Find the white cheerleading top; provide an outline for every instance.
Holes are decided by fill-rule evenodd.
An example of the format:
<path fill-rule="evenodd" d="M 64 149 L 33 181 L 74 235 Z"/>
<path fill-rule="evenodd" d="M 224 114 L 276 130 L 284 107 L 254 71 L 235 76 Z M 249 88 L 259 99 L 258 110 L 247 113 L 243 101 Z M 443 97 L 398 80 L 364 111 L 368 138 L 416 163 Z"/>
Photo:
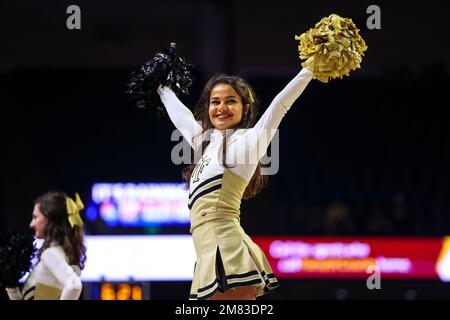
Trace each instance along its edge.
<path fill-rule="evenodd" d="M 210 142 L 196 166 L 191 176 L 189 194 L 189 206 L 191 217 L 191 232 L 199 225 L 205 222 L 223 217 L 234 217 L 239 218 L 240 203 L 245 189 L 253 175 L 259 161 L 264 155 L 283 117 L 303 91 L 312 78 L 311 70 L 305 68 L 300 71 L 275 98 L 253 128 L 236 130 L 230 134 L 224 130 L 213 129 L 210 136 Z M 176 127 L 194 150 L 198 150 L 201 146 L 203 139 L 201 126 L 195 119 L 191 111 L 183 104 L 169 87 L 159 87 L 158 92 L 170 118 Z M 222 158 L 222 149 L 223 137 L 227 134 L 227 155 L 225 162 Z M 229 168 L 222 166 L 224 161 Z"/>
<path fill-rule="evenodd" d="M 6 288 L 10 300 L 77 300 L 80 296 L 82 288 L 82 283 L 79 276 L 72 266 L 68 264 L 67 258 L 61 246 L 54 244 L 43 251 L 39 262 L 34 267 L 27 279 L 21 291 L 19 288 Z"/>

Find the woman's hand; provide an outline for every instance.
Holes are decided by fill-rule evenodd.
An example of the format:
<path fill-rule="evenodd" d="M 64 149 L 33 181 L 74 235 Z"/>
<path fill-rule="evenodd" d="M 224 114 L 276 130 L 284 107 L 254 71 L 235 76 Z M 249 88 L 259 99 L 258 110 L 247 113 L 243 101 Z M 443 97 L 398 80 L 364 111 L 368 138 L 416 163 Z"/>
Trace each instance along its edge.
<path fill-rule="evenodd" d="M 18 286 L 13 288 L 6 288 L 6 291 L 8 295 L 10 300 L 22 300 L 22 294 Z"/>

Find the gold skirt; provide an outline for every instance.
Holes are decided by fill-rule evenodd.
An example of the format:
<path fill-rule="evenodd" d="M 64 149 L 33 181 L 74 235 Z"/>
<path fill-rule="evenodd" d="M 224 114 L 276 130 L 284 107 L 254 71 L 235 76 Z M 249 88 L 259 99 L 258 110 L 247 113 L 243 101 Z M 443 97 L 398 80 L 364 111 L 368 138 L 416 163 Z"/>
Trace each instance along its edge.
<path fill-rule="evenodd" d="M 229 218 L 223 218 L 215 220 L 209 221 L 195 228 L 192 234 L 197 257 L 194 269 L 194 274 L 189 298 L 192 300 L 211 298 L 217 291 L 222 292 L 233 287 L 253 285 L 256 287 L 256 296 L 260 296 L 275 288 L 279 285 L 265 256 L 261 249 L 245 233 L 237 219 Z"/>

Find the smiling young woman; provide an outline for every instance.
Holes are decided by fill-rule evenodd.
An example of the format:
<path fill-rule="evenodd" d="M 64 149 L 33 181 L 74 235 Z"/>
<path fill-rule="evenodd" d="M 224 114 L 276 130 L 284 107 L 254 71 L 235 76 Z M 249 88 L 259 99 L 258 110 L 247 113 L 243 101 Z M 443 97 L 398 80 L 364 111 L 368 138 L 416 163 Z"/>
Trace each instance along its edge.
<path fill-rule="evenodd" d="M 195 161 L 182 171 L 189 188 L 189 205 L 191 220 L 191 231 L 197 256 L 190 295 L 190 299 L 209 299 L 250 300 L 266 293 L 279 285 L 263 252 L 244 231 L 240 224 L 240 200 L 253 197 L 261 190 L 265 183 L 265 177 L 261 174 L 259 161 L 264 155 L 282 119 L 291 106 L 304 90 L 312 78 L 311 70 L 305 68 L 300 71 L 274 99 L 257 123 L 256 121 L 258 102 L 253 88 L 242 78 L 220 74 L 213 76 L 205 86 L 196 107 L 195 115 L 181 102 L 169 87 L 159 87 L 158 92 L 171 120 L 198 155 L 202 155 L 199 161 Z M 247 153 L 255 156 L 246 158 Z M 238 161 L 238 159 L 250 159 L 245 161 Z"/>
<path fill-rule="evenodd" d="M 210 96 L 209 116 L 213 127 L 222 130 L 234 128 L 241 122 L 243 114 L 247 112 L 250 106 L 249 104 L 246 104 L 244 109 L 241 97 L 234 89 L 231 85 L 223 83 L 217 83 L 211 91 Z"/>

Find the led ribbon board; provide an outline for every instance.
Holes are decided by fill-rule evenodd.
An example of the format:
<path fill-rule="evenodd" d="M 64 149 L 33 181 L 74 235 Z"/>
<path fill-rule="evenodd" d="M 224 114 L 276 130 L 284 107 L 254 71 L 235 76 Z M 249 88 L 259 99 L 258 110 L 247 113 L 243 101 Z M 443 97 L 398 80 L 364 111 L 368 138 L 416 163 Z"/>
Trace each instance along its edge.
<path fill-rule="evenodd" d="M 439 238 L 435 237 L 426 238 L 406 237 L 393 238 L 387 237 L 344 237 L 340 238 L 322 237 L 279 237 L 252 237 L 253 241 L 261 247 L 268 259 L 276 276 L 281 279 L 368 279 L 368 270 L 373 273 L 375 265 L 383 279 L 422 279 L 450 281 L 450 237 Z M 86 236 L 87 261 L 81 277 L 83 281 L 184 281 L 191 281 L 196 257 L 191 235 L 149 235 L 147 236 Z"/>
<path fill-rule="evenodd" d="M 125 184 L 119 183 L 97 183 L 92 186 L 91 196 L 91 200 L 86 210 L 86 219 L 91 222 L 101 219 L 110 227 L 144 227 L 167 226 L 185 226 L 189 224 L 188 193 L 184 188 L 186 184 L 180 183 L 129 183 Z"/>
<path fill-rule="evenodd" d="M 251 237 L 265 253 L 276 275 L 280 278 L 343 279 L 364 279 L 368 277 L 368 273 L 379 271 L 383 279 L 422 279 L 450 281 L 450 237 L 439 238 L 413 237 L 341 237 L 337 238 L 325 237 Z"/>

